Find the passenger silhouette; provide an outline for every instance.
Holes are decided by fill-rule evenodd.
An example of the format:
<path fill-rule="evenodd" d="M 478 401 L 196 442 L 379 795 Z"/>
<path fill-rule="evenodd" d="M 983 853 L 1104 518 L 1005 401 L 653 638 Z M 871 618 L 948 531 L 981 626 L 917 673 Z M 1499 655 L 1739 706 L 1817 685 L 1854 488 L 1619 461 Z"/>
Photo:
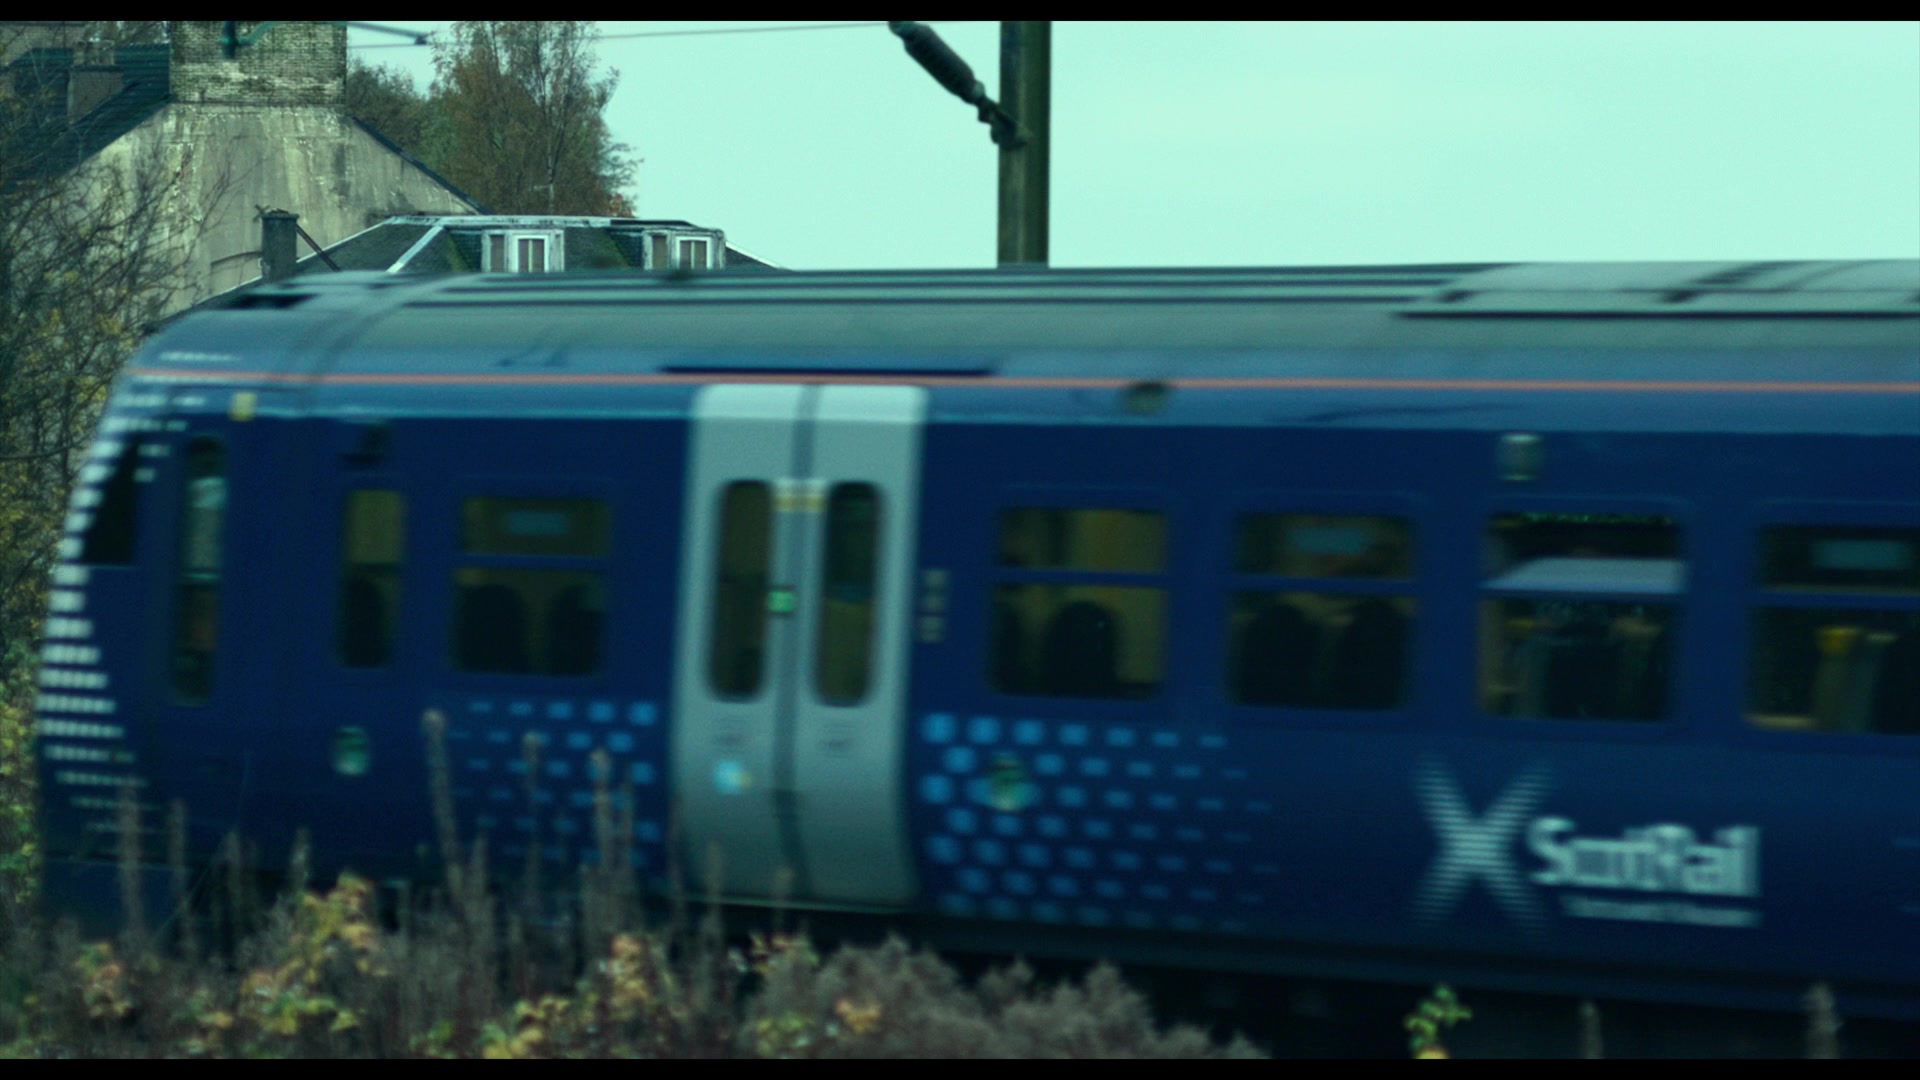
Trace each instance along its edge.
<path fill-rule="evenodd" d="M 1112 697 L 1120 695 L 1117 667 L 1119 646 L 1117 621 L 1105 606 L 1089 601 L 1076 601 L 1061 608 L 1050 621 L 1043 642 L 1042 676 L 1046 693 L 1063 696 Z"/>

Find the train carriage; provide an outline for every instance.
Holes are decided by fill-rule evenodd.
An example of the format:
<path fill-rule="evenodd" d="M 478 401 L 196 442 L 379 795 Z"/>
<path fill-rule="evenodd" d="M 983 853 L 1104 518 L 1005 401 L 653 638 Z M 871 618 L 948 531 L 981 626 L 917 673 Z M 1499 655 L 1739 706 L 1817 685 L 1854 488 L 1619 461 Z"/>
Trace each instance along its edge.
<path fill-rule="evenodd" d="M 906 918 L 939 934 L 1044 952 L 1050 943 L 1193 963 L 1759 1004 L 1788 1004 L 1814 978 L 1834 980 L 1851 1012 L 1920 1013 L 1920 262 L 600 276 L 306 277 L 184 321 L 151 343 L 122 376 L 77 487 L 56 574 L 38 708 L 51 877 L 79 876 L 111 853 L 117 794 L 131 782 L 151 823 L 180 800 L 196 860 L 237 829 L 271 852 L 306 828 L 321 866 L 404 877 L 434 845 L 423 716 L 442 725 L 460 826 L 512 867 L 534 846 L 556 871 L 597 860 L 592 801 L 600 778 L 632 801 L 635 866 L 656 881 L 675 857 L 728 897 Z"/>

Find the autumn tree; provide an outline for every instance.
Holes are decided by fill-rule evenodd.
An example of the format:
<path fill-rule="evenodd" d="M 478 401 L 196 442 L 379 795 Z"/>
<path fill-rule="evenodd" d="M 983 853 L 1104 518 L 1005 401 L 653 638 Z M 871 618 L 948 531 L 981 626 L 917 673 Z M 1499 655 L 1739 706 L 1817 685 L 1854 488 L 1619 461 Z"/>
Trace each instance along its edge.
<path fill-rule="evenodd" d="M 180 283 L 180 271 L 168 245 L 169 230 L 178 228 L 181 174 L 200 165 L 190 150 L 168 162 L 157 143 L 152 152 L 109 160 L 79 156 L 56 83 L 41 89 L 28 77 L 0 86 L 0 663 L 32 644 L 42 599 L 38 585 L 49 568 L 66 497 L 112 380 L 136 343 Z M 98 24 L 141 35 L 150 24 Z"/>
<path fill-rule="evenodd" d="M 446 41 L 437 48 L 432 98 L 445 124 L 443 144 L 437 149 L 448 179 L 499 212 L 606 214 L 631 170 L 624 157 L 625 147 L 613 142 L 602 115 L 617 83 L 617 71 L 598 73 L 594 45 L 598 35 L 592 23 L 568 21 L 467 21 L 454 24 Z"/>
<path fill-rule="evenodd" d="M 598 73 L 591 22 L 461 22 L 436 47 L 436 77 L 429 92 L 422 94 L 403 70 L 352 61 L 346 85 L 346 111 L 388 137 L 484 205 L 502 213 L 620 214 L 626 203 L 618 190 L 633 176 L 625 146 L 614 142 L 602 116 L 617 83 L 617 72 Z"/>
<path fill-rule="evenodd" d="M 432 102 L 415 88 L 411 76 L 396 67 L 365 64 L 356 57 L 350 63 L 345 85 L 344 108 L 349 115 L 364 122 L 410 153 L 438 168 L 435 138 L 438 114 Z"/>
<path fill-rule="evenodd" d="M 7 916 L 23 885 L 21 862 L 29 847 L 31 780 L 27 725 L 49 571 L 56 560 L 68 498 L 113 379 L 182 276 L 166 240 L 177 223 L 182 172 L 197 166 L 191 152 L 169 163 L 156 142 L 152 152 L 107 160 L 83 157 L 67 122 L 67 100 L 57 79 L 38 86 L 30 65 L 0 85 L 0 952 L 6 949 Z M 95 27 L 127 26 L 127 35 L 149 34 L 148 24 L 91 24 Z M 0 35 L 23 32 L 15 25 L 0 24 Z"/>

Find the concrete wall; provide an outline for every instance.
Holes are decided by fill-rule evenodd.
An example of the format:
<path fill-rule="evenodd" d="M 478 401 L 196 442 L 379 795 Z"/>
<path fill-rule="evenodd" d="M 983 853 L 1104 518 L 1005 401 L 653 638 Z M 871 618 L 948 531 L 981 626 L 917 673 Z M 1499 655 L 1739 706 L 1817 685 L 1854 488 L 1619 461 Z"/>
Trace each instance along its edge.
<path fill-rule="evenodd" d="M 171 248 L 178 254 L 185 286 L 165 307 L 170 312 L 260 277 L 261 230 L 258 209 L 283 209 L 298 214 L 300 226 L 324 248 L 397 214 L 468 214 L 473 209 L 332 107 L 180 104 L 176 101 L 100 154 L 97 164 L 124 169 L 155 158 L 182 181 L 166 219 Z M 300 256 L 311 252 L 302 242 Z"/>
<path fill-rule="evenodd" d="M 223 22 L 175 22 L 171 29 L 171 94 L 175 103 L 217 105 L 288 106 L 317 105 L 338 107 L 344 103 L 344 83 L 347 71 L 346 28 L 341 24 L 316 22 L 235 23 L 238 39 L 259 34 L 251 44 L 235 46 L 231 60 L 223 43 Z"/>

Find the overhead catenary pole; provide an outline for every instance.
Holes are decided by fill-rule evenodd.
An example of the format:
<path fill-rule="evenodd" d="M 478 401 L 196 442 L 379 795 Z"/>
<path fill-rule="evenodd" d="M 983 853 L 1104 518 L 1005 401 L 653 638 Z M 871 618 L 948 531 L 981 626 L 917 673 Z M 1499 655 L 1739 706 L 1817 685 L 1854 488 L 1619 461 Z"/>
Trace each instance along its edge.
<path fill-rule="evenodd" d="M 1043 21 L 1006 21 L 1001 23 L 1001 99 L 1024 137 L 1010 145 L 1001 143 L 998 227 L 998 261 L 1001 266 L 1048 264 L 1050 84 L 1050 23 Z"/>
<path fill-rule="evenodd" d="M 1002 85 L 1005 105 L 992 101 L 970 68 L 931 28 L 915 22 L 890 22 L 889 29 L 902 39 L 908 53 L 934 78 L 963 101 L 975 107 L 1001 151 L 998 232 L 998 261 L 1000 265 L 1045 265 L 1048 259 L 1050 48 L 1050 22 L 1002 22 Z"/>

